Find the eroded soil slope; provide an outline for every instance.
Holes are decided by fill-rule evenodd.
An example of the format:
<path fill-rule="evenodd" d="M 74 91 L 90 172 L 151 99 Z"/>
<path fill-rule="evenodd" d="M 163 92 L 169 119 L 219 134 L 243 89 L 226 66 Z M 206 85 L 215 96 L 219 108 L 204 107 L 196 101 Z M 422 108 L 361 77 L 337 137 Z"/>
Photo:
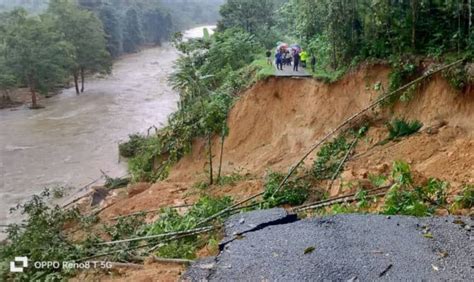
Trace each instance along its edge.
<path fill-rule="evenodd" d="M 311 145 L 343 121 L 366 106 L 381 94 L 374 90 L 374 84 L 381 82 L 387 88 L 388 67 L 378 65 L 361 68 L 350 73 L 336 83 L 328 84 L 311 79 L 281 78 L 272 78 L 259 82 L 242 94 L 229 114 L 228 124 L 230 131 L 224 145 L 223 174 L 236 172 L 251 175 L 250 180 L 243 181 L 235 186 L 211 188 L 210 193 L 231 195 L 238 199 L 262 190 L 262 178 L 268 170 L 285 171 L 303 155 Z M 337 195 L 340 191 L 343 183 L 355 179 L 367 178 L 370 173 L 380 173 L 389 172 L 393 160 L 404 160 L 411 164 L 412 168 L 425 177 L 434 177 L 451 182 L 452 194 L 462 184 L 474 182 L 474 91 L 459 94 L 440 76 L 436 76 L 425 82 L 409 102 L 399 102 L 393 106 L 370 112 L 366 118 L 371 124 L 368 134 L 357 146 L 330 194 Z M 176 164 L 167 180 L 153 185 L 147 190 L 105 210 L 105 214 L 113 215 L 176 204 L 193 202 L 193 184 L 206 179 L 207 159 L 205 141 L 196 139 L 191 153 Z M 419 120 L 425 125 L 420 132 L 395 142 L 378 143 L 388 137 L 385 123 L 395 117 L 404 117 L 410 120 Z M 220 138 L 216 136 L 213 142 L 213 151 L 215 170 L 219 159 Z M 313 162 L 316 154 L 312 154 L 305 163 L 308 168 Z"/>

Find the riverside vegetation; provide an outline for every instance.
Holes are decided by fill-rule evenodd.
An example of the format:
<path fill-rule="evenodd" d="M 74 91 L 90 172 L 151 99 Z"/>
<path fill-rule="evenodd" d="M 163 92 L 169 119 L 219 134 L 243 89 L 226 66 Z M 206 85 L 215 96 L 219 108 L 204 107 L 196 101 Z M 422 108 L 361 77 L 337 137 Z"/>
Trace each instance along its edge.
<path fill-rule="evenodd" d="M 241 179 L 238 175 L 227 177 L 221 174 L 221 161 L 213 165 L 211 137 L 220 136 L 221 149 L 228 133 L 227 116 L 240 91 L 271 74 L 262 62 L 261 54 L 279 39 L 302 38 L 302 44 L 318 57 L 318 70 L 313 76 L 331 83 L 351 67 L 366 61 L 383 60 L 394 67 L 389 79 L 389 91 L 397 88 L 415 77 L 422 71 L 420 57 L 443 63 L 459 58 L 472 59 L 471 5 L 456 5 L 455 1 L 417 1 L 385 2 L 365 0 L 352 3 L 345 1 L 266 1 L 228 0 L 221 8 L 222 18 L 214 35 L 185 41 L 179 32 L 173 38 L 173 43 L 182 54 L 176 63 L 176 72 L 170 76 L 170 83 L 180 94 L 178 111 L 169 117 L 168 125 L 147 136 L 132 134 L 129 141 L 120 145 L 120 154 L 127 158 L 132 182 L 144 181 L 153 182 L 165 179 L 173 165 L 191 150 L 193 139 L 202 138 L 207 141 L 208 168 L 206 184 L 199 184 L 201 197 L 182 215 L 172 208 L 163 208 L 158 219 L 151 223 L 145 223 L 143 214 L 120 218 L 111 224 L 100 223 L 96 215 L 81 215 L 77 209 L 63 209 L 47 205 L 44 198 L 48 192 L 19 207 L 28 217 L 24 224 L 12 224 L 8 230 L 8 239 L 0 251 L 0 273 L 5 281 L 13 276 L 7 271 L 8 263 L 15 254 L 21 253 L 33 260 L 86 260 L 105 257 L 109 260 L 135 262 L 149 255 L 172 258 L 195 258 L 197 250 L 207 245 L 215 249 L 220 235 L 219 230 L 224 219 L 232 213 L 233 201 L 230 197 L 212 197 L 206 193 L 210 186 L 232 183 Z M 317 210 L 316 213 L 373 212 L 419 216 L 432 215 L 436 209 L 456 210 L 473 207 L 474 186 L 468 183 L 450 203 L 445 192 L 450 184 L 437 178 L 416 182 L 409 164 L 403 161 L 395 161 L 390 174 L 370 175 L 372 188 L 388 187 L 384 203 L 369 193 L 369 189 L 359 183 L 351 183 L 349 188 L 358 190 L 355 204 L 344 203 Z M 345 131 L 321 147 L 311 168 L 301 169 L 279 189 L 285 175 L 278 172 L 269 172 L 265 178 L 263 198 L 260 202 L 253 202 L 246 210 L 286 205 L 293 206 L 301 205 L 310 198 L 321 200 L 327 198 L 327 190 L 313 188 L 337 178 L 353 145 L 367 133 L 369 123 Z M 399 118 L 388 122 L 385 143 L 404 138 L 420 130 L 422 123 Z M 29 270 L 14 277 L 20 279 L 61 279 L 75 274 L 62 270 Z M 460 92 L 471 83 L 465 69 L 466 65 L 462 64 L 453 71 L 448 71 L 444 74 Z M 74 239 L 70 236 L 78 229 L 88 230 L 86 238 Z M 397 96 L 397 100 L 408 100 L 414 92 L 414 88 Z M 191 233 L 201 227 L 210 228 L 204 233 Z M 97 235 L 99 226 L 107 236 Z M 207 220 L 213 216 L 227 210 L 223 215 Z M 291 31 L 282 35 L 281 29 Z"/>

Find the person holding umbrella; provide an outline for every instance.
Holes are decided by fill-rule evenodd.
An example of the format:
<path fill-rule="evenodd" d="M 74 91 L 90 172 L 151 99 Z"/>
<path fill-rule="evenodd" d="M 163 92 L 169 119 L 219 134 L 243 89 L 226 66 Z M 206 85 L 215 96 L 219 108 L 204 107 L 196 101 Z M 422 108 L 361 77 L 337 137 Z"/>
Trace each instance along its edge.
<path fill-rule="evenodd" d="M 283 70 L 283 61 L 282 63 L 283 57 L 281 51 L 282 50 L 278 50 L 275 55 L 277 68 L 279 70 Z"/>
<path fill-rule="evenodd" d="M 300 55 L 298 51 L 294 49 L 293 52 L 293 71 L 294 71 L 298 72 L 298 68 L 300 60 Z"/>

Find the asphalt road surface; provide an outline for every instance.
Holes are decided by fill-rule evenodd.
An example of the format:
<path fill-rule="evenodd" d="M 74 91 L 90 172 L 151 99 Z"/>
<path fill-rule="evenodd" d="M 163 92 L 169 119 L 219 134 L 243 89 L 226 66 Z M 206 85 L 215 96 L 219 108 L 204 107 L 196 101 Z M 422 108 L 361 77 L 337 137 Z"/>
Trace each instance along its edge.
<path fill-rule="evenodd" d="M 225 230 L 226 236 L 221 245 L 221 252 L 217 257 L 204 259 L 193 264 L 183 276 L 183 280 L 200 281 L 204 280 L 217 281 L 231 280 L 246 281 L 304 281 L 333 280 L 356 281 L 388 280 L 392 281 L 421 280 L 451 280 L 474 281 L 474 249 L 473 238 L 470 228 L 474 222 L 468 218 L 443 217 L 421 218 L 402 216 L 394 216 L 351 214 L 299 220 L 280 209 L 273 209 L 236 215 L 227 220 Z"/>

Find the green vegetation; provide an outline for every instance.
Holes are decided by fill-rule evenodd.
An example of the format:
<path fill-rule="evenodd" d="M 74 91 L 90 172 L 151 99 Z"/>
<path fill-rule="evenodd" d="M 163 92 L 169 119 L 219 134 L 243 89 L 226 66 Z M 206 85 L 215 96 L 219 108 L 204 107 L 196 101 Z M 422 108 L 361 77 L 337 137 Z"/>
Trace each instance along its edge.
<path fill-rule="evenodd" d="M 296 42 L 316 57 L 316 72 L 312 75 L 327 82 L 333 82 L 349 69 L 364 61 L 375 61 L 381 59 L 391 64 L 394 69 L 390 78 L 390 90 L 402 85 L 421 70 L 423 57 L 430 57 L 435 60 L 450 62 L 458 58 L 472 59 L 473 53 L 472 20 L 471 13 L 474 4 L 470 2 L 416 0 L 418 1 L 383 1 L 365 0 L 353 2 L 338 0 L 309 1 L 301 0 L 273 0 L 267 1 L 229 0 L 221 9 L 222 18 L 218 24 L 220 31 L 237 26 L 255 35 L 257 40 L 267 48 L 274 48 L 277 41 Z M 465 89 L 469 80 L 463 66 L 459 68 L 462 72 L 449 71 L 453 86 L 459 89 Z M 402 100 L 409 99 L 417 87 L 416 86 L 399 95 Z"/>
<path fill-rule="evenodd" d="M 422 123 L 416 120 L 412 121 L 406 121 L 405 119 L 401 118 L 396 118 L 391 121 L 391 122 L 386 124 L 387 130 L 388 128 L 389 133 L 388 140 L 392 140 L 399 137 L 408 136 L 419 131 L 419 130 L 423 125 Z"/>
<path fill-rule="evenodd" d="M 415 183 L 412 174 L 410 166 L 406 162 L 400 161 L 395 161 L 390 176 L 380 175 L 369 175 L 370 182 L 376 187 L 383 187 L 387 182 L 391 185 L 385 197 L 385 200 L 380 212 L 383 214 L 392 215 L 397 214 L 415 216 L 427 216 L 431 215 L 439 208 L 447 208 L 447 191 L 449 183 L 435 178 L 431 178 L 425 183 Z M 377 198 L 371 195 L 370 191 L 359 187 L 356 194 L 354 203 L 339 203 L 317 210 L 317 213 L 322 214 L 359 213 L 372 212 L 374 208 L 373 204 L 377 203 Z M 453 205 L 456 205 L 457 199 L 465 199 L 469 197 L 467 192 L 457 196 Z"/>
<path fill-rule="evenodd" d="M 263 48 L 256 48 L 257 43 L 252 35 L 237 29 L 229 29 L 211 37 L 184 41 L 181 34 L 177 34 L 174 39 L 175 46 L 184 54 L 176 62 L 176 70 L 170 77 L 170 82 L 174 89 L 180 92 L 179 110 L 170 116 L 167 126 L 158 131 L 155 136 L 151 136 L 140 141 L 136 138 L 122 145 L 121 151 L 127 154 L 131 152 L 138 153 L 129 160 L 129 169 L 134 180 L 143 180 L 152 181 L 166 177 L 169 167 L 191 150 L 191 145 L 194 138 L 203 138 L 207 139 L 209 185 L 212 185 L 215 179 L 211 139 L 214 134 L 221 135 L 221 148 L 228 133 L 226 122 L 227 114 L 235 99 L 238 91 L 254 82 L 258 68 L 250 64 Z"/>
<path fill-rule="evenodd" d="M 77 6 L 66 1 L 54 0 L 49 3 L 48 12 L 54 22 L 55 29 L 65 35 L 65 40 L 71 44 L 74 48 L 75 58 L 73 63 L 69 68 L 74 79 L 76 92 L 78 94 L 84 91 L 85 73 L 88 72 L 93 73 L 100 72 L 109 73 L 111 68 L 111 62 L 110 55 L 106 49 L 106 36 L 100 21 L 92 12 L 80 9 Z M 81 81 L 81 89 L 79 90 L 78 79 L 80 75 Z"/>
<path fill-rule="evenodd" d="M 107 44 L 107 49 L 112 56 L 116 57 L 123 53 L 132 53 L 138 51 L 139 47 L 144 44 L 149 44 L 160 45 L 163 40 L 168 40 L 174 29 L 173 22 L 179 15 L 172 17 L 170 12 L 164 7 L 159 0 L 141 0 L 119 1 L 109 0 L 95 1 L 79 0 L 79 5 L 97 15 L 101 21 L 106 34 Z"/>
<path fill-rule="evenodd" d="M 204 219 L 226 208 L 232 204 L 231 197 L 213 198 L 205 196 L 198 201 L 185 215 L 179 215 L 175 209 L 165 209 L 159 219 L 154 223 L 147 227 L 145 231 L 147 235 L 154 235 L 172 232 L 189 230 L 197 227 L 197 224 Z M 191 259 L 195 258 L 195 253 L 198 248 L 203 246 L 208 242 L 200 240 L 198 235 L 194 235 L 167 243 L 157 249 L 158 255 L 163 257 L 178 258 L 187 258 Z"/>
<path fill-rule="evenodd" d="M 134 241 L 123 243 L 119 245 L 98 245 L 105 241 L 96 235 L 97 227 L 101 227 L 111 240 L 119 240 L 148 235 L 154 235 L 177 231 L 184 231 L 197 227 L 198 222 L 230 206 L 232 202 L 230 197 L 216 198 L 204 196 L 183 215 L 179 215 L 175 209 L 164 208 L 158 220 L 150 224 L 145 223 L 145 214 L 140 214 L 118 218 L 115 223 L 106 225 L 98 222 L 97 216 L 91 215 L 81 215 L 77 209 L 63 209 L 58 206 L 53 207 L 47 204 L 48 199 L 53 195 L 50 190 L 45 190 L 41 195 L 35 196 L 24 204 L 20 205 L 15 209 L 26 215 L 26 220 L 21 224 L 10 224 L 7 230 L 7 238 L 0 249 L 0 280 L 5 281 L 15 280 L 36 281 L 49 281 L 66 279 L 74 275 L 75 270 L 61 268 L 57 269 L 51 268 L 40 269 L 29 267 L 22 273 L 13 273 L 9 271 L 10 262 L 17 255 L 27 256 L 31 262 L 44 261 L 73 261 L 78 262 L 92 256 L 103 254 L 111 261 L 130 261 L 138 256 L 146 256 L 153 253 L 163 257 L 178 258 L 194 258 L 197 250 L 206 245 L 216 247 L 218 229 L 206 235 L 193 235 L 175 240 L 159 241 L 155 239 L 146 242 L 149 247 L 141 241 Z M 222 219 L 217 219 L 209 223 L 218 226 L 227 215 L 223 215 Z M 76 232 L 83 233 L 82 240 L 70 235 Z M 157 248 L 150 248 L 161 243 Z"/>
<path fill-rule="evenodd" d="M 308 182 L 302 179 L 288 181 L 279 191 L 275 193 L 280 184 L 285 176 L 283 174 L 275 172 L 271 172 L 266 177 L 264 186 L 265 192 L 263 196 L 264 202 L 264 207 L 269 208 L 285 204 L 294 205 L 299 205 L 305 202 L 309 195 L 309 189 L 310 187 Z"/>
<path fill-rule="evenodd" d="M 340 163 L 344 158 L 350 148 L 352 143 L 358 141 L 356 140 L 365 135 L 368 129 L 368 124 L 362 126 L 357 130 L 352 129 L 345 133 L 341 134 L 330 142 L 326 142 L 317 153 L 317 157 L 313 164 L 311 172 L 314 178 L 320 180 L 327 179 L 331 179 L 335 174 L 338 175 L 339 171 L 338 171 Z M 351 142 L 347 142 L 347 138 L 352 138 Z"/>
<path fill-rule="evenodd" d="M 257 59 L 252 62 L 251 66 L 255 67 L 256 71 L 256 79 L 258 80 L 262 80 L 271 76 L 275 74 L 275 68 L 272 64 L 268 64 L 267 59 L 267 58 L 263 56 L 259 56 Z"/>
<path fill-rule="evenodd" d="M 466 184 L 459 195 L 455 197 L 454 206 L 456 208 L 462 208 L 469 209 L 473 207 L 474 205 L 474 185 L 470 184 Z"/>
<path fill-rule="evenodd" d="M 386 196 L 383 211 L 384 214 L 397 214 L 417 216 L 426 216 L 430 215 L 434 212 L 435 208 L 444 205 L 446 202 L 446 190 L 448 186 L 448 183 L 435 179 L 430 179 L 427 184 L 420 186 L 415 186 L 411 172 L 410 167 L 407 163 L 400 161 L 395 161 L 392 172 L 392 177 L 395 182 L 389 190 Z"/>
<path fill-rule="evenodd" d="M 322 146 L 320 150 L 317 154 L 317 158 L 314 162 L 312 169 L 312 173 L 315 178 L 320 180 L 325 179 L 329 179 L 335 174 L 338 167 L 342 159 L 345 155 L 350 146 L 345 137 L 341 135 L 330 142 L 326 143 Z"/>
<path fill-rule="evenodd" d="M 47 17 L 32 17 L 27 15 L 26 11 L 22 10 L 16 10 L 3 16 L 0 22 L 0 57 L 2 57 L 0 69 L 6 69 L 12 83 L 17 82 L 28 87 L 31 93 L 32 108 L 37 108 L 37 93 L 40 92 L 44 94 L 53 89 L 59 84 L 63 83 L 67 80 L 68 67 L 72 65 L 74 56 L 75 56 L 73 47 L 62 34 L 58 33 L 52 20 Z"/>
<path fill-rule="evenodd" d="M 28 267 L 25 272 L 14 275 L 9 270 L 9 263 L 14 257 L 19 255 L 26 256 L 33 261 L 67 261 L 76 260 L 84 254 L 83 250 L 65 237 L 64 225 L 78 218 L 78 211 L 74 209 L 70 210 L 63 210 L 58 207 L 51 208 L 45 203 L 44 199 L 50 196 L 49 191 L 45 191 L 39 196 L 34 196 L 31 200 L 24 204 L 17 207 L 27 218 L 24 224 L 11 224 L 7 230 L 7 236 L 8 240 L 0 249 L 0 279 L 5 282 L 14 277 L 19 280 L 29 281 L 34 280 L 59 279 L 64 277 L 54 269 L 40 271 Z"/>

